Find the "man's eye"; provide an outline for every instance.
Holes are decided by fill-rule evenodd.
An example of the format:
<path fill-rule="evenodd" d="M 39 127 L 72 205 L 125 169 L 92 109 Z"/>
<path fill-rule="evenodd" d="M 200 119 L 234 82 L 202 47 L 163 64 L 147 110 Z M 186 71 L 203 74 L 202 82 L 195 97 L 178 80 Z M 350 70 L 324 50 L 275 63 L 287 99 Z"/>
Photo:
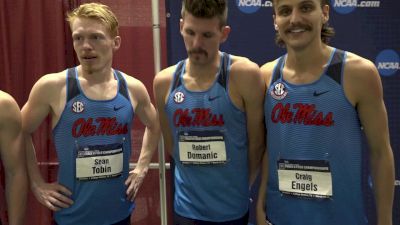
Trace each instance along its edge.
<path fill-rule="evenodd" d="M 312 11 L 314 7 L 311 5 L 304 5 L 301 9 L 303 12 L 307 12 Z"/>
<path fill-rule="evenodd" d="M 283 9 L 279 10 L 278 14 L 281 16 L 286 16 L 290 15 L 291 11 L 290 9 Z"/>
<path fill-rule="evenodd" d="M 210 33 L 205 33 L 203 36 L 206 38 L 211 38 L 213 35 Z"/>

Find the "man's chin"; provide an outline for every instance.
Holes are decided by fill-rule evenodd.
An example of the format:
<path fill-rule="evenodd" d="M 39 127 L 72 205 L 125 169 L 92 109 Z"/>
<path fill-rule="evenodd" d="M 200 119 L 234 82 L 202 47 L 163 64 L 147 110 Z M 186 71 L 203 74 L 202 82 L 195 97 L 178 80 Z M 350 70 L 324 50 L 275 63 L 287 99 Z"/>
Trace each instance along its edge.
<path fill-rule="evenodd" d="M 82 70 L 89 74 L 92 73 L 96 70 L 94 66 L 93 65 L 81 64 Z"/>

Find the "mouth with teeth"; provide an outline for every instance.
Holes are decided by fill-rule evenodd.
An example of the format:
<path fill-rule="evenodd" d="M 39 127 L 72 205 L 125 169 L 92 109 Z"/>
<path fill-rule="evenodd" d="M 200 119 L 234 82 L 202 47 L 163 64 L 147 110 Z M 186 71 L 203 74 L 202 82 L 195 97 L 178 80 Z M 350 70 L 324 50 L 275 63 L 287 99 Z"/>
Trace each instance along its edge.
<path fill-rule="evenodd" d="M 302 26 L 295 26 L 291 27 L 286 30 L 286 33 L 291 33 L 296 34 L 308 31 L 312 30 L 311 29 L 311 27 L 304 25 Z"/>

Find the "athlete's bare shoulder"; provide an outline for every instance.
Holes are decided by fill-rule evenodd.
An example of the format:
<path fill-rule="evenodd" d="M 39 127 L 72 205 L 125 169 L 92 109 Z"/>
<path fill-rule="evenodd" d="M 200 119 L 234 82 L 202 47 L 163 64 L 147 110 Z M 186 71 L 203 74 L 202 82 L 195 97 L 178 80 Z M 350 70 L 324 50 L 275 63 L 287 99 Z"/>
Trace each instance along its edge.
<path fill-rule="evenodd" d="M 375 67 L 374 63 L 369 60 L 358 55 L 350 52 L 347 52 L 346 59 L 345 68 L 347 72 L 350 72 L 350 74 L 360 75 L 358 74 L 367 72 L 368 74 L 372 72 L 372 73 L 377 71 L 376 67 Z"/>
<path fill-rule="evenodd" d="M 173 65 L 164 69 L 157 73 L 154 79 L 156 81 L 166 82 L 172 80 L 173 75 L 176 69 L 177 69 L 177 65 Z"/>
<path fill-rule="evenodd" d="M 229 78 L 230 91 L 229 93 L 231 98 L 235 105 L 241 109 L 244 109 L 244 105 L 243 105 L 241 100 L 252 101 L 248 99 L 255 98 L 261 98 L 265 90 L 265 86 L 261 75 L 259 66 L 254 62 L 247 58 L 239 56 L 232 56 L 232 60 Z"/>
<path fill-rule="evenodd" d="M 1 110 L 0 111 L 4 111 L 2 110 L 7 109 L 3 107 L 5 106 L 9 106 L 10 104 L 14 104 L 15 102 L 14 98 L 12 96 L 5 92 L 0 90 L 0 107 L 3 109 Z"/>
<path fill-rule="evenodd" d="M 65 94 L 66 84 L 66 70 L 63 71 L 44 75 L 40 78 L 38 80 L 34 85 L 32 88 L 30 95 L 29 101 L 32 100 L 41 102 L 46 103 L 56 102 L 59 101 L 61 95 Z"/>
<path fill-rule="evenodd" d="M 249 58 L 241 56 L 231 55 L 231 62 L 232 60 L 231 67 L 231 71 L 238 72 L 247 72 L 245 73 L 252 72 L 256 72 L 259 70 L 259 66 L 254 62 L 249 59 Z"/>
<path fill-rule="evenodd" d="M 10 123 L 14 121 L 19 121 L 20 119 L 20 110 L 18 105 L 14 98 L 6 92 L 0 91 L 0 109 L 1 107 L 0 114 L 0 128 L 6 123 Z"/>
<path fill-rule="evenodd" d="M 153 84 L 155 89 L 153 90 L 157 93 L 158 92 L 163 92 L 165 93 L 170 86 L 171 83 L 173 79 L 173 75 L 175 72 L 177 68 L 177 65 L 173 65 L 166 68 L 157 73 L 154 79 Z"/>
<path fill-rule="evenodd" d="M 345 65 L 344 70 L 344 86 L 346 95 L 349 99 L 351 103 L 355 105 L 367 92 L 371 93 L 377 91 L 378 94 L 382 88 L 379 73 L 373 62 L 356 54 L 349 52 L 347 52 Z"/>
<path fill-rule="evenodd" d="M 67 74 L 66 70 L 63 71 L 55 73 L 52 73 L 44 75 L 35 83 L 34 88 L 38 88 L 41 90 L 48 92 L 52 92 L 54 91 L 59 92 L 61 88 L 65 87 L 66 83 L 66 78 Z"/>
<path fill-rule="evenodd" d="M 140 80 L 133 76 L 125 73 L 123 72 L 121 72 L 121 73 L 125 80 L 127 84 L 129 89 L 133 88 L 134 89 L 138 88 L 139 87 L 144 86 L 144 84 Z"/>
<path fill-rule="evenodd" d="M 268 87 L 269 87 L 272 75 L 275 67 L 278 61 L 278 59 L 275 59 L 275 60 L 268 62 L 262 65 L 260 69 L 261 69 L 261 73 L 264 80 L 267 86 Z"/>
<path fill-rule="evenodd" d="M 230 78 L 230 83 L 231 87 L 236 87 L 240 88 L 241 87 L 246 88 L 250 87 L 254 85 L 258 85 L 259 82 L 262 82 L 262 79 L 259 66 L 256 63 L 245 57 L 239 56 L 231 55 L 231 65 L 229 74 Z"/>
<path fill-rule="evenodd" d="M 121 72 L 121 73 L 124 78 L 126 82 L 129 93 L 130 98 L 133 108 L 134 106 L 135 109 L 138 104 L 143 105 L 140 103 L 146 103 L 149 101 L 149 97 L 147 89 L 142 81 L 141 81 L 135 77 L 130 75 L 123 72 Z"/>

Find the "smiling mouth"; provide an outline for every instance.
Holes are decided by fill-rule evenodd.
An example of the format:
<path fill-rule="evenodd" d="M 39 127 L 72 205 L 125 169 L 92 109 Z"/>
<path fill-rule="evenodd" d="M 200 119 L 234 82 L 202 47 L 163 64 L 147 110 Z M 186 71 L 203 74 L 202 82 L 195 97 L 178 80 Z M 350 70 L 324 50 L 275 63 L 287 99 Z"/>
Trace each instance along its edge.
<path fill-rule="evenodd" d="M 303 29 L 297 28 L 299 29 L 292 29 L 287 32 L 292 33 L 299 33 L 307 31 L 305 30 L 307 29 Z"/>
<path fill-rule="evenodd" d="M 292 27 L 287 29 L 286 32 L 287 33 L 297 34 L 300 33 L 308 31 L 312 30 L 311 29 L 311 27 L 305 26 L 294 26 Z"/>

